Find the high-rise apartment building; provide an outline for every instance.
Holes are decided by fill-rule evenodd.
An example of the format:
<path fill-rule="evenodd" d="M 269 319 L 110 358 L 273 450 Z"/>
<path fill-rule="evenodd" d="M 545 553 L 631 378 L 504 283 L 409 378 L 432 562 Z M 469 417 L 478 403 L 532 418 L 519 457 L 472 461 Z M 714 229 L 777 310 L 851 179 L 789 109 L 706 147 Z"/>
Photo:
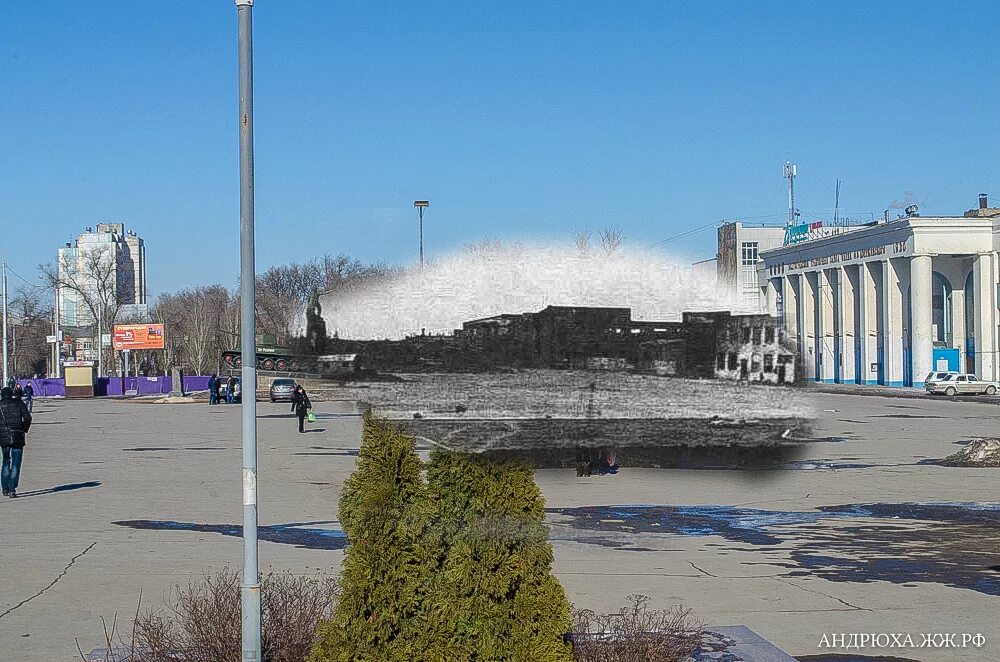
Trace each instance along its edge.
<path fill-rule="evenodd" d="M 92 294 L 91 299 L 98 300 L 102 291 L 106 294 L 106 299 L 122 305 L 121 314 L 125 316 L 146 316 L 146 297 L 145 248 L 143 240 L 132 230 L 126 231 L 123 223 L 99 223 L 95 230 L 89 227 L 75 240 L 58 249 L 57 262 L 59 280 L 61 284 L 59 293 L 61 322 L 66 327 L 83 327 L 94 325 L 94 315 L 87 304 L 85 293 Z"/>

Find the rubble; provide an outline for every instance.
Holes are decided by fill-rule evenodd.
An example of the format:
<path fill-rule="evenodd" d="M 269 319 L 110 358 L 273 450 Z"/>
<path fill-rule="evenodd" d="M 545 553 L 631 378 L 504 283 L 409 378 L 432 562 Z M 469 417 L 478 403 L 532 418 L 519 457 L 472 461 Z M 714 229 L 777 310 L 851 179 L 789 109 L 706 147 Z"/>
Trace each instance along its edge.
<path fill-rule="evenodd" d="M 1000 467 L 1000 438 L 982 438 L 976 439 L 960 450 L 940 461 L 940 465 L 959 467 Z"/>

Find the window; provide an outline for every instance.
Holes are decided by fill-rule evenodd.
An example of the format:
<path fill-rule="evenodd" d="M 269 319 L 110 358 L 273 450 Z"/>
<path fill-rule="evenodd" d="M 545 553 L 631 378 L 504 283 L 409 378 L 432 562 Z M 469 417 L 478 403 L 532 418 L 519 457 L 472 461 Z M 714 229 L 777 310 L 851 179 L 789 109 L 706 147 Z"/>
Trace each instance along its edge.
<path fill-rule="evenodd" d="M 724 370 L 726 366 L 725 367 L 726 359 L 726 355 L 723 353 L 719 353 L 717 356 L 717 370 Z"/>
<path fill-rule="evenodd" d="M 734 352 L 730 352 L 728 355 L 728 364 L 727 366 L 728 370 L 735 370 L 737 365 L 737 354 Z"/>
<path fill-rule="evenodd" d="M 770 344 L 774 342 L 775 338 L 775 328 L 771 326 L 767 326 L 765 330 L 765 343 Z"/>
<path fill-rule="evenodd" d="M 754 327 L 752 331 L 752 340 L 753 344 L 757 345 L 761 344 L 762 329 L 759 327 Z"/>
<path fill-rule="evenodd" d="M 765 354 L 764 357 L 764 373 L 772 373 L 774 370 L 774 354 Z"/>
<path fill-rule="evenodd" d="M 752 354 L 751 358 L 751 362 L 750 371 L 755 373 L 761 371 L 761 355 L 757 354 Z"/>
<path fill-rule="evenodd" d="M 742 327 L 742 343 L 749 343 L 751 338 L 751 327 Z"/>
<path fill-rule="evenodd" d="M 743 242 L 741 245 L 742 261 L 742 265 L 747 266 L 751 266 L 756 264 L 758 260 L 758 242 Z"/>

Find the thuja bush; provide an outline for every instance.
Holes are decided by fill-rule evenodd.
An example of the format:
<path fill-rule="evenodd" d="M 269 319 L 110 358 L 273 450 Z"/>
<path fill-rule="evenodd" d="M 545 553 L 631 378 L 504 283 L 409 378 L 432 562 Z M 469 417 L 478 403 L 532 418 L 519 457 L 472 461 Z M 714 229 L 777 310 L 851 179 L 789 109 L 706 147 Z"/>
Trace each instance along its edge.
<path fill-rule="evenodd" d="M 345 485 L 340 504 L 340 521 L 350 542 L 341 573 L 339 602 L 331 618 L 321 626 L 311 662 L 411 661 L 570 662 L 573 653 L 565 638 L 571 627 L 570 608 L 560 584 L 550 572 L 553 555 L 544 524 L 544 504 L 529 465 L 514 461 L 499 461 L 435 451 L 423 477 L 413 438 L 383 419 L 366 414 L 358 466 Z"/>
<path fill-rule="evenodd" d="M 385 420 L 366 413 L 357 467 L 345 483 L 340 502 L 339 519 L 350 544 L 344 558 L 340 580 L 341 590 L 338 603 L 331 618 L 322 624 L 310 659 L 316 662 L 367 660 L 393 661 L 422 659 L 413 644 L 408 625 L 418 616 L 430 570 L 420 549 L 420 540 L 427 521 L 426 489 L 421 476 L 422 464 L 416 453 L 413 438 Z"/>
<path fill-rule="evenodd" d="M 565 638 L 571 627 L 570 608 L 562 587 L 551 572 L 553 554 L 544 523 L 544 502 L 528 464 L 514 460 L 497 460 L 436 450 L 426 471 L 432 516 L 420 549 L 431 572 L 419 618 L 411 623 L 425 659 L 552 662 L 572 660 L 572 650 Z"/>

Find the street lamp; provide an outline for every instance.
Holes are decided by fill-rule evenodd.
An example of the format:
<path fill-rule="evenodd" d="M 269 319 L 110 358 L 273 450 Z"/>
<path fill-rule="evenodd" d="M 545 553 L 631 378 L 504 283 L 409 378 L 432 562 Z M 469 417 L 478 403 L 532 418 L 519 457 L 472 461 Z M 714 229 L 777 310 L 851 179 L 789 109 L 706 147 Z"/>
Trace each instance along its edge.
<path fill-rule="evenodd" d="M 239 145 L 240 163 L 240 253 L 241 341 L 242 353 L 247 354 L 255 345 L 255 284 L 253 130 L 253 101 L 252 0 L 235 0 L 238 14 Z M 251 396 L 242 398 L 242 490 L 244 518 L 243 529 L 244 560 L 241 591 L 242 626 L 241 630 L 242 662 L 261 662 L 261 601 L 257 549 L 257 479 L 256 364 L 255 360 L 243 360 L 241 368 L 243 391 Z"/>
<path fill-rule="evenodd" d="M 61 377 L 61 367 L 62 335 L 60 326 L 61 318 L 59 288 L 58 283 L 48 283 L 53 290 L 54 296 L 53 325 L 54 337 L 52 357 L 53 361 L 52 376 L 57 379 Z M 47 279 L 44 274 L 38 274 L 39 279 L 46 281 Z"/>
<path fill-rule="evenodd" d="M 425 200 L 416 200 L 414 203 L 414 207 L 418 208 L 419 212 L 419 256 L 421 269 L 424 265 L 423 233 L 423 212 L 424 208 L 429 207 L 429 201 Z"/>

